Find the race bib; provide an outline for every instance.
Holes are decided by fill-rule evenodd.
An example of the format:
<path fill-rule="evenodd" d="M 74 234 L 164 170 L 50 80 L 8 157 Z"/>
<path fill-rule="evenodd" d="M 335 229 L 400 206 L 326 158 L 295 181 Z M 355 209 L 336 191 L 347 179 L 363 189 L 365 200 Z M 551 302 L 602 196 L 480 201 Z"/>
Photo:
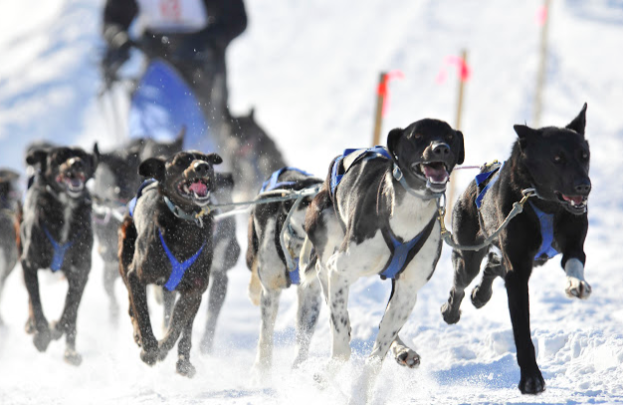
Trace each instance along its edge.
<path fill-rule="evenodd" d="M 158 33 L 182 33 L 195 32 L 205 28 L 208 22 L 208 17 L 203 0 L 137 0 L 139 7 L 139 21 L 143 28 Z"/>

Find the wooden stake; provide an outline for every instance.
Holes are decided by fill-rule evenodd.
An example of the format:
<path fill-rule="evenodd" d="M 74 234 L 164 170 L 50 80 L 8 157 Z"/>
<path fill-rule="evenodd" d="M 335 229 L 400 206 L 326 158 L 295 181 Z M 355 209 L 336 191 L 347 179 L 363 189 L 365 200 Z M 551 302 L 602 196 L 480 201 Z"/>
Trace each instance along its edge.
<path fill-rule="evenodd" d="M 387 73 L 385 72 L 380 73 L 379 83 L 377 89 L 377 99 L 375 115 L 375 120 L 373 136 L 372 146 L 380 145 L 380 139 L 382 127 L 382 123 L 383 117 L 382 115 L 383 111 L 383 107 L 385 100 L 385 92 L 379 91 L 385 84 Z"/>
<path fill-rule="evenodd" d="M 460 130 L 461 126 L 464 92 L 464 85 L 465 81 L 461 74 L 459 74 L 459 82 L 458 95 L 456 116 L 455 125 L 455 130 Z M 449 183 L 449 189 L 447 202 L 446 206 L 447 206 L 446 216 L 451 215 L 452 210 L 455 197 L 455 188 L 456 178 L 457 174 L 456 173 L 451 176 Z M 467 65 L 467 50 L 462 50 L 461 57 L 464 64 Z"/>
<path fill-rule="evenodd" d="M 535 92 L 533 116 L 533 127 L 539 127 L 540 125 L 542 106 L 542 94 L 546 76 L 548 41 L 548 32 L 551 8 L 550 9 L 551 0 L 544 0 L 544 4 L 543 6 L 545 15 L 541 31 L 540 46 L 540 61 L 537 76 L 537 80 Z"/>

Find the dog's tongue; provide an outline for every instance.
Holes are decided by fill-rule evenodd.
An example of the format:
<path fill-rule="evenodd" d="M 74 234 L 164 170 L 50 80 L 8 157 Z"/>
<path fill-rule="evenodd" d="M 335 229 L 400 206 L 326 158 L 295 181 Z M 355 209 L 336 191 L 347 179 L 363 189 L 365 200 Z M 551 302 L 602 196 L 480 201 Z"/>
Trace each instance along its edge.
<path fill-rule="evenodd" d="M 189 190 L 194 192 L 197 196 L 206 196 L 208 192 L 207 186 L 203 183 L 199 181 L 192 183 L 190 187 L 189 186 Z"/>
<path fill-rule="evenodd" d="M 583 197 L 581 196 L 568 196 L 563 194 L 562 196 L 565 201 L 572 202 L 577 205 L 581 204 L 583 201 Z"/>
<path fill-rule="evenodd" d="M 446 172 L 445 166 L 441 163 L 434 163 L 428 164 L 423 165 L 424 176 L 432 182 L 437 183 L 442 183 L 446 182 L 449 176 L 447 170 Z"/>

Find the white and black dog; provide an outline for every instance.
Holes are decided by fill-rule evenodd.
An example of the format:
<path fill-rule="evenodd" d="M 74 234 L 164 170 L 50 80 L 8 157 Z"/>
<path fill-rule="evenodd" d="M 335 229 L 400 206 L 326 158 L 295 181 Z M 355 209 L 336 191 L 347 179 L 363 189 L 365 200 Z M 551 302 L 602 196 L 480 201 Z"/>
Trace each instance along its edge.
<path fill-rule="evenodd" d="M 293 261 L 297 261 L 305 235 L 304 229 L 305 212 L 313 196 L 308 194 L 297 205 L 294 199 L 256 205 L 251 212 L 249 220 L 248 247 L 246 258 L 248 268 L 252 271 L 252 278 L 249 287 L 249 295 L 254 305 L 261 305 L 261 325 L 255 369 L 262 374 L 270 369 L 272 361 L 273 335 L 281 291 L 294 284 L 299 286 L 297 290 L 299 303 L 297 318 L 297 334 L 298 354 L 294 364 L 296 365 L 307 359 L 311 337 L 313 333 L 320 309 L 320 287 L 316 277 L 301 277 L 299 267 L 291 271 L 288 267 L 286 253 Z M 294 195 L 302 190 L 309 190 L 322 184 L 322 180 L 314 177 L 298 169 L 288 167 L 284 167 L 273 174 L 264 184 L 257 199 L 273 197 L 279 195 Z M 283 233 L 283 246 L 280 240 Z"/>
<path fill-rule="evenodd" d="M 360 277 L 381 275 L 382 278 L 391 278 L 393 290 L 364 373 L 366 383 L 365 396 L 373 386 L 374 379 L 386 354 L 391 349 L 399 364 L 415 368 L 419 363 L 419 355 L 403 343 L 398 335 L 415 305 L 417 292 L 432 276 L 441 252 L 442 244 L 438 219 L 438 200 L 445 191 L 447 182 L 454 167 L 464 161 L 464 142 L 462 132 L 453 129 L 445 122 L 433 119 L 422 119 L 403 129 L 393 129 L 387 137 L 387 149 L 378 147 L 365 151 L 348 151 L 333 161 L 323 188 L 310 205 L 306 217 L 306 231 L 317 256 L 316 270 L 330 311 L 330 321 L 333 340 L 331 361 L 327 371 L 332 375 L 350 356 L 350 322 L 347 309 L 349 286 Z M 307 243 L 303 248 L 302 257 L 308 257 L 310 250 Z"/>
<path fill-rule="evenodd" d="M 518 136 L 509 159 L 502 166 L 485 170 L 470 184 L 457 203 L 453 215 L 454 237 L 462 246 L 477 245 L 494 232 L 511 211 L 514 203 L 522 199 L 524 190 L 533 190 L 537 197 L 530 199 L 523 212 L 513 219 L 492 244 L 501 250 L 502 257 L 493 252 L 489 252 L 481 283 L 472 291 L 471 300 L 478 309 L 491 299 L 493 281 L 497 276 L 504 277 L 517 352 L 517 360 L 521 370 L 520 391 L 525 394 L 537 394 L 544 390 L 545 384 L 535 358 L 535 351 L 531 340 L 528 283 L 533 267 L 543 263 L 562 252 L 561 264 L 567 275 L 566 293 L 571 297 L 588 298 L 592 289 L 584 278 L 584 265 L 586 258 L 583 247 L 588 228 L 587 201 L 591 188 L 589 173 L 590 150 L 585 137 L 586 103 L 579 115 L 564 128 L 550 127 L 534 129 L 519 124 L 514 127 Z M 448 301 L 442 308 L 443 319 L 450 325 L 460 320 L 460 305 L 465 294 L 464 290 L 479 273 L 481 263 L 489 251 L 489 247 L 477 251 L 453 250 L 452 257 L 455 271 L 454 282 Z"/>

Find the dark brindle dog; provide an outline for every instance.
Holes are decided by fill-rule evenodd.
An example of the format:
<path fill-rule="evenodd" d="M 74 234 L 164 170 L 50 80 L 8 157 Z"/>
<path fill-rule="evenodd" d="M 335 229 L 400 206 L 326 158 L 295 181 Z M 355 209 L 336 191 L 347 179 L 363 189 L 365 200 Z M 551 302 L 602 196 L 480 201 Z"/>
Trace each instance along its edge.
<path fill-rule="evenodd" d="M 217 154 L 204 155 L 198 152 L 181 152 L 166 160 L 152 157 L 141 163 L 138 171 L 142 176 L 155 179 L 154 185 L 145 187 L 139 193 L 135 207 L 131 211 L 132 216 L 127 216 L 119 231 L 119 251 L 120 271 L 129 293 L 130 315 L 134 328 L 135 341 L 142 347 L 140 358 L 151 366 L 158 360 L 163 360 L 182 334 L 178 347 L 177 371 L 182 375 L 193 376 L 196 371 L 189 360 L 193 323 L 203 294 L 207 288 L 213 253 L 213 215 L 205 208 L 210 201 L 210 194 L 215 188 L 215 178 L 213 166 L 223 161 Z M 179 292 L 180 297 L 175 304 L 169 327 L 163 339 L 157 342 L 152 329 L 147 304 L 146 287 L 149 283 L 164 286 L 167 290 Z"/>
<path fill-rule="evenodd" d="M 182 150 L 185 130 L 183 130 L 174 142 L 168 143 L 158 142 L 151 139 L 136 139 L 110 152 L 101 154 L 95 175 L 92 190 L 94 203 L 93 212 L 93 223 L 94 231 L 98 241 L 97 250 L 104 262 L 104 287 L 109 299 L 109 304 L 111 321 L 117 321 L 119 308 L 114 292 L 115 282 L 119 276 L 118 249 L 118 229 L 127 210 L 127 204 L 134 196 L 141 182 L 141 178 L 138 173 L 138 169 L 140 162 L 148 158 L 158 156 L 169 157 Z"/>
<path fill-rule="evenodd" d="M 534 188 L 538 196 L 530 199 L 523 212 L 510 222 L 494 243 L 502 252 L 501 258 L 493 252 L 489 254 L 481 282 L 471 293 L 472 302 L 478 309 L 490 300 L 492 283 L 497 275 L 505 279 L 509 307 L 517 351 L 517 360 L 521 370 L 520 391 L 525 394 L 535 394 L 544 390 L 544 381 L 536 362 L 534 347 L 531 340 L 528 285 L 533 266 L 542 264 L 558 253 L 562 253 L 561 265 L 567 274 L 566 293 L 571 297 L 588 298 L 592 290 L 584 278 L 584 265 L 586 257 L 583 247 L 588 228 L 587 199 L 592 186 L 589 177 L 589 145 L 585 139 L 586 103 L 579 115 L 565 128 L 549 127 L 534 129 L 521 125 L 514 127 L 519 138 L 514 145 L 510 158 L 500 169 L 479 175 L 476 181 L 471 183 L 458 202 L 453 214 L 453 227 L 456 240 L 460 245 L 476 245 L 498 228 L 511 210 L 514 203 L 522 199 L 522 190 Z M 454 284 L 448 301 L 441 309 L 446 323 L 457 323 L 460 317 L 460 306 L 466 288 L 479 272 L 481 263 L 489 249 L 476 251 L 453 250 L 452 257 L 455 270 Z"/>
<path fill-rule="evenodd" d="M 385 355 L 391 349 L 398 363 L 412 368 L 419 364 L 419 355 L 400 340 L 398 334 L 411 313 L 415 304 L 417 292 L 432 276 L 441 252 L 440 224 L 437 220 L 437 200 L 445 190 L 451 171 L 464 160 L 464 145 L 462 132 L 453 130 L 446 122 L 425 118 L 403 129 L 393 129 L 387 137 L 387 149 L 376 148 L 366 152 L 348 151 L 333 162 L 323 188 L 313 201 L 307 212 L 306 227 L 307 234 L 318 256 L 316 268 L 329 309 L 333 341 L 330 374 L 350 357 L 350 323 L 347 308 L 349 286 L 360 277 L 380 275 L 392 279 L 392 293 L 380 326 L 379 332 L 364 371 L 365 388 L 359 394 L 368 395 Z"/>
<path fill-rule="evenodd" d="M 19 178 L 19 174 L 9 169 L 0 169 L 0 300 L 6 279 L 12 271 L 18 261 L 17 241 L 19 234 L 19 223 L 21 216 L 21 206 L 20 195 L 16 183 Z M 4 323 L 0 315 L 0 327 Z"/>
<path fill-rule="evenodd" d="M 38 167 L 39 171 L 26 195 L 19 248 L 26 287 L 28 291 L 30 312 L 27 330 L 34 333 L 33 343 L 39 351 L 45 351 L 52 339 L 58 339 L 65 333 L 66 341 L 65 360 L 71 364 L 77 365 L 81 363 L 81 357 L 75 350 L 77 312 L 91 267 L 91 255 L 93 243 L 93 236 L 91 222 L 91 200 L 85 185 L 86 181 L 93 176 L 98 160 L 97 148 L 92 156 L 78 148 L 56 147 L 45 150 L 31 150 L 26 159 L 28 165 Z M 38 270 L 48 268 L 54 271 L 61 270 L 67 279 L 69 286 L 62 315 L 58 322 L 49 325 L 43 311 L 39 293 Z"/>

